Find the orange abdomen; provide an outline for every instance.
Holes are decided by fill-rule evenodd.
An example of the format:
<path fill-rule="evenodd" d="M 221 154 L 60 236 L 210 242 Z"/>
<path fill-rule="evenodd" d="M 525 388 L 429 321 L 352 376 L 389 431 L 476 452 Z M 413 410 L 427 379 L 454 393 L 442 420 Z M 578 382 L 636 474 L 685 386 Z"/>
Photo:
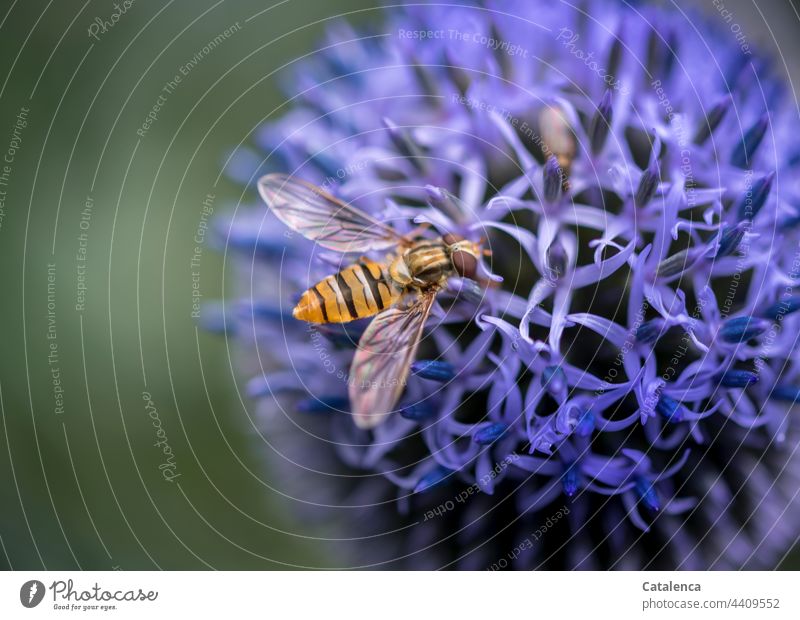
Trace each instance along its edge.
<path fill-rule="evenodd" d="M 369 261 L 363 261 L 348 267 L 336 274 L 328 276 L 303 293 L 300 300 L 293 311 L 293 316 L 299 320 L 315 323 L 341 323 L 372 316 L 391 306 L 399 300 L 403 293 L 403 288 L 391 278 L 385 265 Z"/>

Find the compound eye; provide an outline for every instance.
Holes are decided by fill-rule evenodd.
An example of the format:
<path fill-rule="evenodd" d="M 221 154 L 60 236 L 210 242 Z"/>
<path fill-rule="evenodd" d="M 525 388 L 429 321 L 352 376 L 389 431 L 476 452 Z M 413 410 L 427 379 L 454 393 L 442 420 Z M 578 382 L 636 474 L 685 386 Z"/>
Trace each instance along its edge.
<path fill-rule="evenodd" d="M 446 245 L 451 246 L 465 239 L 459 235 L 451 233 L 447 233 L 441 238 Z"/>
<path fill-rule="evenodd" d="M 464 251 L 456 251 L 451 254 L 451 260 L 454 268 L 459 276 L 471 279 L 475 279 L 477 270 L 478 262 L 476 257 L 471 253 Z"/>

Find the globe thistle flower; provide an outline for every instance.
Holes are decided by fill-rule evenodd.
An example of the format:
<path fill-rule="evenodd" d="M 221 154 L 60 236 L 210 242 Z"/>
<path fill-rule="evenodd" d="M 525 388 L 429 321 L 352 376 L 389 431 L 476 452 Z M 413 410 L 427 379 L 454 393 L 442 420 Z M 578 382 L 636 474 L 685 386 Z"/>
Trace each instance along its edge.
<path fill-rule="evenodd" d="M 429 236 L 456 233 L 492 249 L 478 281 L 454 278 L 440 295 L 397 411 L 371 432 L 356 428 L 347 397 L 347 370 L 365 324 L 311 325 L 292 320 L 290 310 L 303 290 L 352 260 L 320 248 L 285 228 L 256 197 L 218 225 L 220 237 L 235 255 L 240 301 L 222 308 L 223 327 L 256 353 L 248 394 L 257 401 L 282 489 L 307 517 L 343 522 L 343 565 L 396 568 L 760 568 L 777 566 L 798 537 L 800 462 L 796 454 L 798 378 L 800 195 L 797 115 L 769 64 L 697 14 L 611 2 L 551 3 L 489 0 L 457 7 L 419 4 L 392 10 L 374 30 L 355 31 L 345 22 L 332 27 L 325 45 L 284 80 L 293 108 L 226 159 L 228 175 L 251 191 L 263 172 L 284 172 L 311 182 L 405 232 L 430 223 Z"/>

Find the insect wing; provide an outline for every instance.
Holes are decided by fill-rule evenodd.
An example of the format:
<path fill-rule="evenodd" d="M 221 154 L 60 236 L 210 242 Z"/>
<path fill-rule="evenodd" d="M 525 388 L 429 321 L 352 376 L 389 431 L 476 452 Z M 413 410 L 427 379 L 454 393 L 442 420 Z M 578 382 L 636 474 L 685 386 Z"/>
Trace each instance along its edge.
<path fill-rule="evenodd" d="M 367 328 L 362 336 L 350 369 L 349 396 L 355 423 L 361 428 L 368 429 L 377 426 L 391 413 L 405 386 L 409 371 L 422 335 L 424 326 L 436 296 L 436 291 L 429 291 L 405 309 L 394 307 L 378 315 Z"/>
<path fill-rule="evenodd" d="M 270 174 L 261 178 L 258 183 L 259 193 L 272 211 L 282 222 L 295 231 L 329 249 L 343 253 L 387 249 L 407 240 L 387 225 L 359 210 L 337 199 L 320 188 L 301 180 L 282 174 Z"/>

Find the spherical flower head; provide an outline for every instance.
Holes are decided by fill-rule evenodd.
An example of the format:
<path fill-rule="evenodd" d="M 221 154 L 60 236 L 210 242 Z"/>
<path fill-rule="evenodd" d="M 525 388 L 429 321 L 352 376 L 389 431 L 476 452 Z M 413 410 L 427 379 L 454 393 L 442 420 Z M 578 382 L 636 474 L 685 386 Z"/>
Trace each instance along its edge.
<path fill-rule="evenodd" d="M 304 289 L 359 259 L 320 248 L 281 224 L 264 204 L 241 207 L 218 227 L 222 239 L 237 252 L 243 300 L 224 308 L 225 329 L 257 351 L 257 374 L 248 387 L 257 400 L 284 492 L 298 500 L 304 515 L 327 519 L 330 513 L 352 527 L 345 565 L 396 568 L 709 568 L 776 567 L 800 533 L 796 403 L 800 396 L 796 336 L 799 330 L 800 152 L 797 112 L 767 62 L 717 24 L 678 11 L 611 2 L 557 3 L 490 1 L 456 7 L 419 4 L 392 10 L 371 30 L 357 31 L 342 22 L 332 28 L 325 46 L 285 78 L 293 109 L 256 132 L 253 148 L 240 148 L 225 161 L 229 175 L 252 191 L 264 172 L 282 172 L 312 183 L 406 234 L 426 222 L 428 239 L 453 232 L 490 250 L 475 279 L 452 278 L 437 298 L 397 408 L 372 431 L 357 428 L 348 399 L 348 369 L 368 321 L 314 325 L 293 320 L 291 309 Z"/>

